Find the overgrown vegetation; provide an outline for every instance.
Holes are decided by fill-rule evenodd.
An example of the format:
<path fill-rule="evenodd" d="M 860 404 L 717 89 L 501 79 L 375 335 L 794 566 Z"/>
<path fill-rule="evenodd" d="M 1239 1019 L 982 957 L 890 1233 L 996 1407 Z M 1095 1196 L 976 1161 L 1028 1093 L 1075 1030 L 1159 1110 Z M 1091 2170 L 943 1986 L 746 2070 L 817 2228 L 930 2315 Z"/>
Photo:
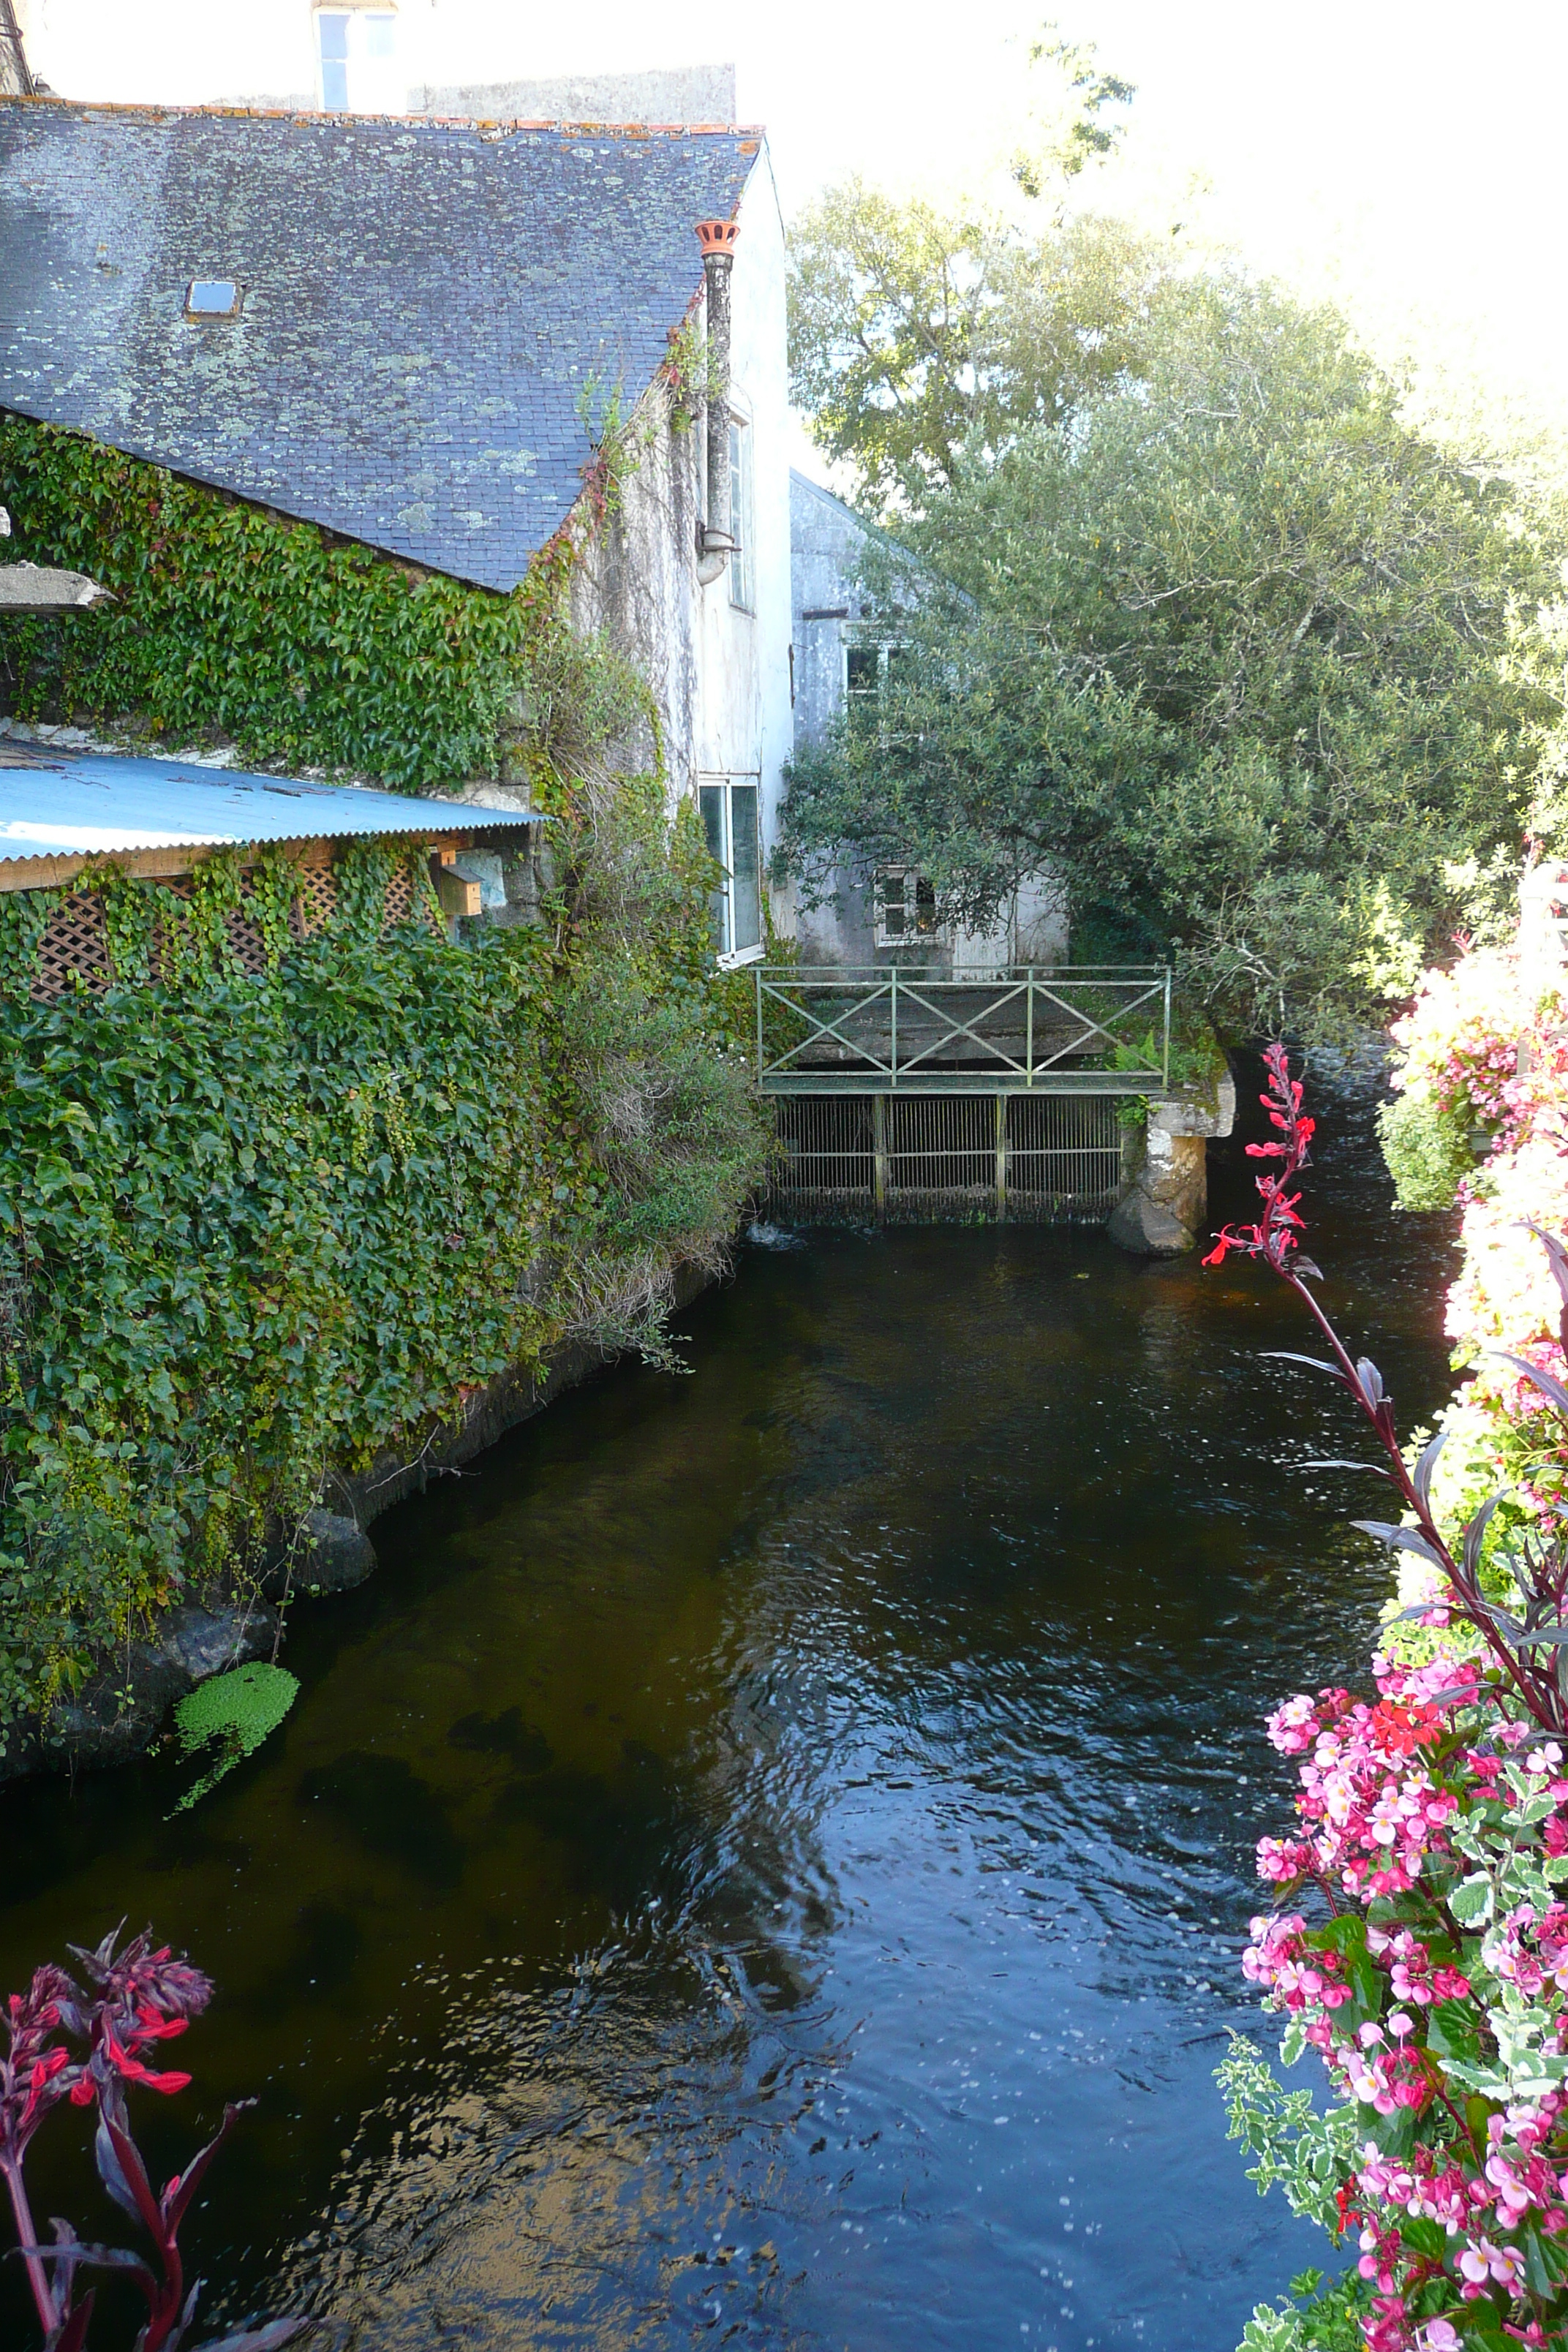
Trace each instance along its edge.
<path fill-rule="evenodd" d="M 225 740 L 247 759 L 351 771 L 413 790 L 503 772 L 509 745 L 521 739 L 538 622 L 549 592 L 502 596 L 385 560 L 373 551 L 107 449 L 70 431 L 0 414 L 0 500 L 11 513 L 20 556 L 88 572 L 117 600 L 82 614 L 8 622 L 4 639 L 7 703 L 16 717 L 133 726 L 176 744 Z"/>
<path fill-rule="evenodd" d="M 0 418 L 0 476 L 26 555 L 89 570 L 120 597 L 70 635 L 49 621 L 10 624 L 5 644 L 21 713 L 87 718 L 422 787 L 505 766 L 526 775 L 552 818 L 536 921 L 449 940 L 423 918 L 384 930 L 385 890 L 405 847 L 356 847 L 339 864 L 336 918 L 307 941 L 290 932 L 294 871 L 280 856 L 202 866 L 184 907 L 160 886 L 100 874 L 113 969 L 107 993 L 28 1001 L 50 893 L 0 896 L 0 1726 L 64 1690 L 183 1592 L 234 1580 L 313 1504 L 329 1468 L 361 1469 L 389 1443 L 415 1453 L 476 1387 L 574 1336 L 669 1360 L 664 1320 L 678 1265 L 716 1265 L 765 1151 L 744 1058 L 731 1047 L 729 983 L 710 971 L 709 864 L 693 812 L 669 813 L 661 774 L 623 774 L 627 744 L 651 738 L 642 683 L 603 646 L 573 634 L 566 599 L 586 532 L 612 509 L 635 448 L 607 429 L 577 513 L 510 598 L 424 577 L 47 427 Z M 257 980 L 235 963 L 225 917 L 243 903 L 266 941 L 268 969 Z"/>
<path fill-rule="evenodd" d="M 588 817 L 563 810 L 565 843 L 544 929 L 480 929 L 461 948 L 418 923 L 381 934 L 376 850 L 352 852 L 362 878 L 327 933 L 286 950 L 259 983 L 214 951 L 177 986 L 147 977 L 122 946 L 110 991 L 38 1008 L 24 999 L 33 894 L 0 898 L 12 948 L 0 1044 L 0 1191 L 8 1257 L 0 1551 L 0 1710 L 8 1715 L 70 1682 L 94 1647 L 117 1640 L 193 1583 L 230 1573 L 314 1502 L 329 1465 L 361 1467 L 390 1439 L 414 1448 L 468 1390 L 574 1333 L 657 1349 L 674 1264 L 714 1260 L 761 1166 L 762 1137 L 742 1057 L 729 1050 L 726 1005 L 704 971 L 707 875 L 689 817 L 668 823 L 657 785 L 630 783 Z M 115 940 L 137 937 L 156 885 L 111 884 Z"/>
<path fill-rule="evenodd" d="M 983 928 L 1025 877 L 1048 869 L 1066 886 L 1076 940 L 1125 959 L 1172 958 L 1187 992 L 1232 1034 L 1286 1024 L 1321 1038 L 1342 1035 L 1401 996 L 1457 923 L 1490 913 L 1510 890 L 1553 693 L 1513 659 L 1520 631 L 1557 592 L 1555 549 L 1500 480 L 1480 481 L 1401 423 L 1394 389 L 1347 343 L 1338 321 L 1232 277 L 1168 286 L 1142 326 L 1137 365 L 1079 399 L 1066 422 L 1019 429 L 1001 450 L 969 448 L 904 529 L 911 560 L 872 550 L 865 583 L 878 636 L 899 643 L 873 726 L 855 723 L 795 767 L 786 805 L 784 856 L 811 895 L 831 888 L 835 871 L 915 861 L 956 927 Z"/>
<path fill-rule="evenodd" d="M 852 470 L 859 506 L 904 544 L 872 543 L 860 581 L 863 640 L 892 648 L 879 700 L 795 766 L 780 855 L 810 905 L 890 864 L 919 866 L 951 931 L 987 929 L 1021 881 L 1047 871 L 1067 893 L 1076 961 L 1173 961 L 1186 995 L 1232 1035 L 1279 1028 L 1341 1041 L 1402 998 L 1458 927 L 1483 937 L 1510 897 L 1522 834 L 1563 829 L 1562 505 L 1445 449 L 1411 423 L 1400 393 L 1327 310 L 1310 308 L 1178 233 L 1157 236 L 1089 206 L 1079 174 L 1115 141 L 1129 87 L 1048 39 L 1030 54 L 1056 80 L 1058 124 L 986 196 L 961 204 L 902 203 L 851 180 L 820 196 L 792 233 L 790 295 L 793 390 L 823 451 Z"/>

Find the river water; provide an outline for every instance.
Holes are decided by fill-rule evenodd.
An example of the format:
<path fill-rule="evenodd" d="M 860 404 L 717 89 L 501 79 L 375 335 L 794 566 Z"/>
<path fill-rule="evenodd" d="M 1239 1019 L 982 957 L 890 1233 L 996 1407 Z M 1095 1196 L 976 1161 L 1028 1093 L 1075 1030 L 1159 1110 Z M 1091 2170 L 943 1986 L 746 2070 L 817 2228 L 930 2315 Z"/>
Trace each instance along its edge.
<path fill-rule="evenodd" d="M 375 1529 L 383 1570 L 360 1593 L 300 1608 L 286 1654 L 303 1688 L 288 1724 L 192 1812 L 165 1818 L 186 1779 L 174 1759 L 5 1795 L 0 1984 L 128 1916 L 184 1947 L 218 1979 L 218 2001 L 178 2053 L 197 2081 L 180 2099 L 143 2102 L 146 2145 L 172 2170 L 226 2095 L 258 2095 L 190 2234 L 225 2315 L 306 2305 L 362 2352 L 761 2345 L 806 2352 L 1229 2351 L 1252 2305 L 1323 2253 L 1323 2240 L 1249 2186 L 1210 2078 L 1229 2029 L 1255 2016 L 1236 1960 L 1255 1895 L 1250 1845 L 1280 1820 L 1289 1776 L 1259 1727 L 1280 1694 L 1361 1672 L 1385 1572 L 1342 1517 L 1372 1501 L 1351 1476 L 1288 1467 L 1357 1443 L 1334 1391 L 1258 1351 L 1309 1344 L 1282 1294 L 1252 1266 L 1131 1262 L 1093 1233 L 1020 1228 L 808 1234 L 798 1248 L 747 1248 L 734 1281 L 686 1311 L 688 1378 L 615 1368 Z M 1383 1364 L 1407 1426 L 1446 1391 L 1439 1316 L 1447 1228 L 1391 1214 L 1364 1107 L 1329 1105 L 1310 1202 L 1331 1305 Z M 39 2141 L 39 2205 L 116 2235 L 75 2162 Z M 1215 1214 L 1245 1211 L 1249 1172 L 1233 1145 L 1215 1169 Z M 0 2342 L 30 2341 L 9 2263 Z"/>

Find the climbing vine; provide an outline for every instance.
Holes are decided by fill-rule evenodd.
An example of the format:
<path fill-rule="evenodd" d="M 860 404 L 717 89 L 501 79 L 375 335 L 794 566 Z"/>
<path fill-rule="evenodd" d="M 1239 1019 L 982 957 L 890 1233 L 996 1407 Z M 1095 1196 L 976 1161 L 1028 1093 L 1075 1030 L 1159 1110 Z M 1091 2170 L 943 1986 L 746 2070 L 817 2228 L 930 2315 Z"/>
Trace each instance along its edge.
<path fill-rule="evenodd" d="M 357 845 L 340 864 L 334 919 L 302 943 L 287 935 L 287 868 L 213 860 L 188 901 L 154 884 L 100 877 L 113 962 L 110 986 L 39 1006 L 26 997 L 40 931 L 33 893 L 0 896 L 0 1724 L 79 1681 L 92 1660 L 182 1595 L 237 1579 L 317 1499 L 328 1469 L 363 1470 L 388 1443 L 414 1452 L 474 1388 L 573 1334 L 659 1353 L 672 1265 L 715 1260 L 762 1163 L 762 1135 L 722 992 L 703 956 L 709 871 L 689 811 L 671 820 L 656 779 L 563 812 L 558 866 L 539 925 L 470 929 L 460 946 L 419 918 L 384 931 L 386 887 L 406 847 Z M 224 916 L 240 904 L 275 928 L 269 971 L 253 977 L 237 968 Z"/>
<path fill-rule="evenodd" d="M 647 688 L 630 667 L 570 621 L 572 583 L 668 400 L 626 417 L 605 402 L 578 507 L 508 596 L 424 573 L 50 426 L 0 415 L 0 489 L 26 557 L 90 572 L 116 600 L 94 611 L 5 625 L 3 685 L 18 717 L 83 721 L 181 744 L 222 740 L 247 759 L 354 772 L 417 791 L 478 773 L 527 779 L 553 820 L 534 922 L 450 940 L 429 914 L 421 859 L 412 920 L 386 929 L 387 886 L 411 844 L 359 844 L 338 861 L 333 920 L 302 941 L 289 920 L 299 874 L 281 854 L 213 856 L 176 893 L 106 869 L 75 887 L 100 893 L 111 972 L 107 992 L 32 1002 L 41 940 L 59 891 L 0 896 L 0 1727 L 51 1701 L 180 1595 L 236 1582 L 319 1496 L 327 1472 L 361 1470 L 387 1444 L 416 1451 L 476 1387 L 573 1335 L 668 1360 L 663 1320 L 677 1263 L 716 1264 L 766 1151 L 726 982 L 710 971 L 707 906 L 713 873 L 691 810 L 669 814 L 661 774 L 621 774 L 632 742 L 659 750 Z M 236 955 L 234 916 L 261 938 L 264 971 L 247 972 Z"/>
<path fill-rule="evenodd" d="M 246 759 L 350 772 L 416 792 L 472 776 L 506 777 L 528 758 L 534 671 L 561 658 L 561 589 L 576 551 L 569 526 L 511 594 L 500 594 L 395 562 L 311 524 L 291 520 L 61 429 L 14 415 L 0 415 L 0 500 L 11 513 L 20 556 L 89 573 L 115 601 L 67 617 L 9 620 L 0 635 L 8 705 L 18 718 L 125 726 L 178 745 L 226 740 Z"/>

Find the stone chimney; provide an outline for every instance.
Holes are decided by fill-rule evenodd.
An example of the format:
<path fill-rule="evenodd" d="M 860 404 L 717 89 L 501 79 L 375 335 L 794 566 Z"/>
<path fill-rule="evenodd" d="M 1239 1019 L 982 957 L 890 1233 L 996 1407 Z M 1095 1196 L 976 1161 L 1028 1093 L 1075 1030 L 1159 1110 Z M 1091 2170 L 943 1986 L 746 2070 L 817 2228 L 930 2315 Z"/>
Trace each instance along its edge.
<path fill-rule="evenodd" d="M 738 545 L 731 530 L 729 402 L 732 257 L 740 228 L 735 221 L 709 220 L 696 225 L 704 263 L 709 386 L 706 404 L 707 515 L 699 533 L 699 580 L 705 585 L 719 578 Z"/>

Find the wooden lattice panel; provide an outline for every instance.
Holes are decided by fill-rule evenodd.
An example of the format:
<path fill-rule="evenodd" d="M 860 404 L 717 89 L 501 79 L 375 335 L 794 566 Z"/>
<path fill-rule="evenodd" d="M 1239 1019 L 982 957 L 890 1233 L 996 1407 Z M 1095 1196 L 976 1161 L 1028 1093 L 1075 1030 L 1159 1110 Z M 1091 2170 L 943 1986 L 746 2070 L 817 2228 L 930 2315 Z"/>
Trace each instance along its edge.
<path fill-rule="evenodd" d="M 384 903 L 383 929 L 411 920 L 414 910 L 413 881 L 406 859 L 401 861 L 388 881 Z"/>
<path fill-rule="evenodd" d="M 329 924 L 336 911 L 337 893 L 335 876 L 331 866 L 310 866 L 300 870 L 294 910 L 294 919 L 300 937 L 313 937 Z"/>
<path fill-rule="evenodd" d="M 97 892 L 76 892 L 67 897 L 49 917 L 38 950 L 37 971 L 31 992 L 35 1002 L 53 1002 L 78 978 L 95 993 L 102 992 L 110 983 L 110 961 L 103 904 Z"/>
<path fill-rule="evenodd" d="M 103 901 L 96 891 L 69 895 L 49 918 L 40 947 L 32 993 L 35 1002 L 53 1003 L 78 979 L 96 994 L 105 991 L 111 980 Z M 290 927 L 299 940 L 316 936 L 332 921 L 338 908 L 336 875 L 329 864 L 300 867 Z M 383 930 L 411 921 L 432 922 L 429 905 L 410 863 L 400 862 L 387 884 L 382 923 Z M 268 968 L 261 928 L 244 905 L 225 916 L 230 950 L 245 972 L 259 977 Z M 167 977 L 168 925 L 160 922 L 152 957 L 153 977 Z M 183 876 L 149 887 L 187 901 L 192 895 L 191 879 Z"/>
<path fill-rule="evenodd" d="M 226 928 L 230 951 L 247 974 L 258 977 L 268 970 L 268 962 L 263 937 L 259 925 L 242 908 L 228 912 L 226 918 Z"/>

